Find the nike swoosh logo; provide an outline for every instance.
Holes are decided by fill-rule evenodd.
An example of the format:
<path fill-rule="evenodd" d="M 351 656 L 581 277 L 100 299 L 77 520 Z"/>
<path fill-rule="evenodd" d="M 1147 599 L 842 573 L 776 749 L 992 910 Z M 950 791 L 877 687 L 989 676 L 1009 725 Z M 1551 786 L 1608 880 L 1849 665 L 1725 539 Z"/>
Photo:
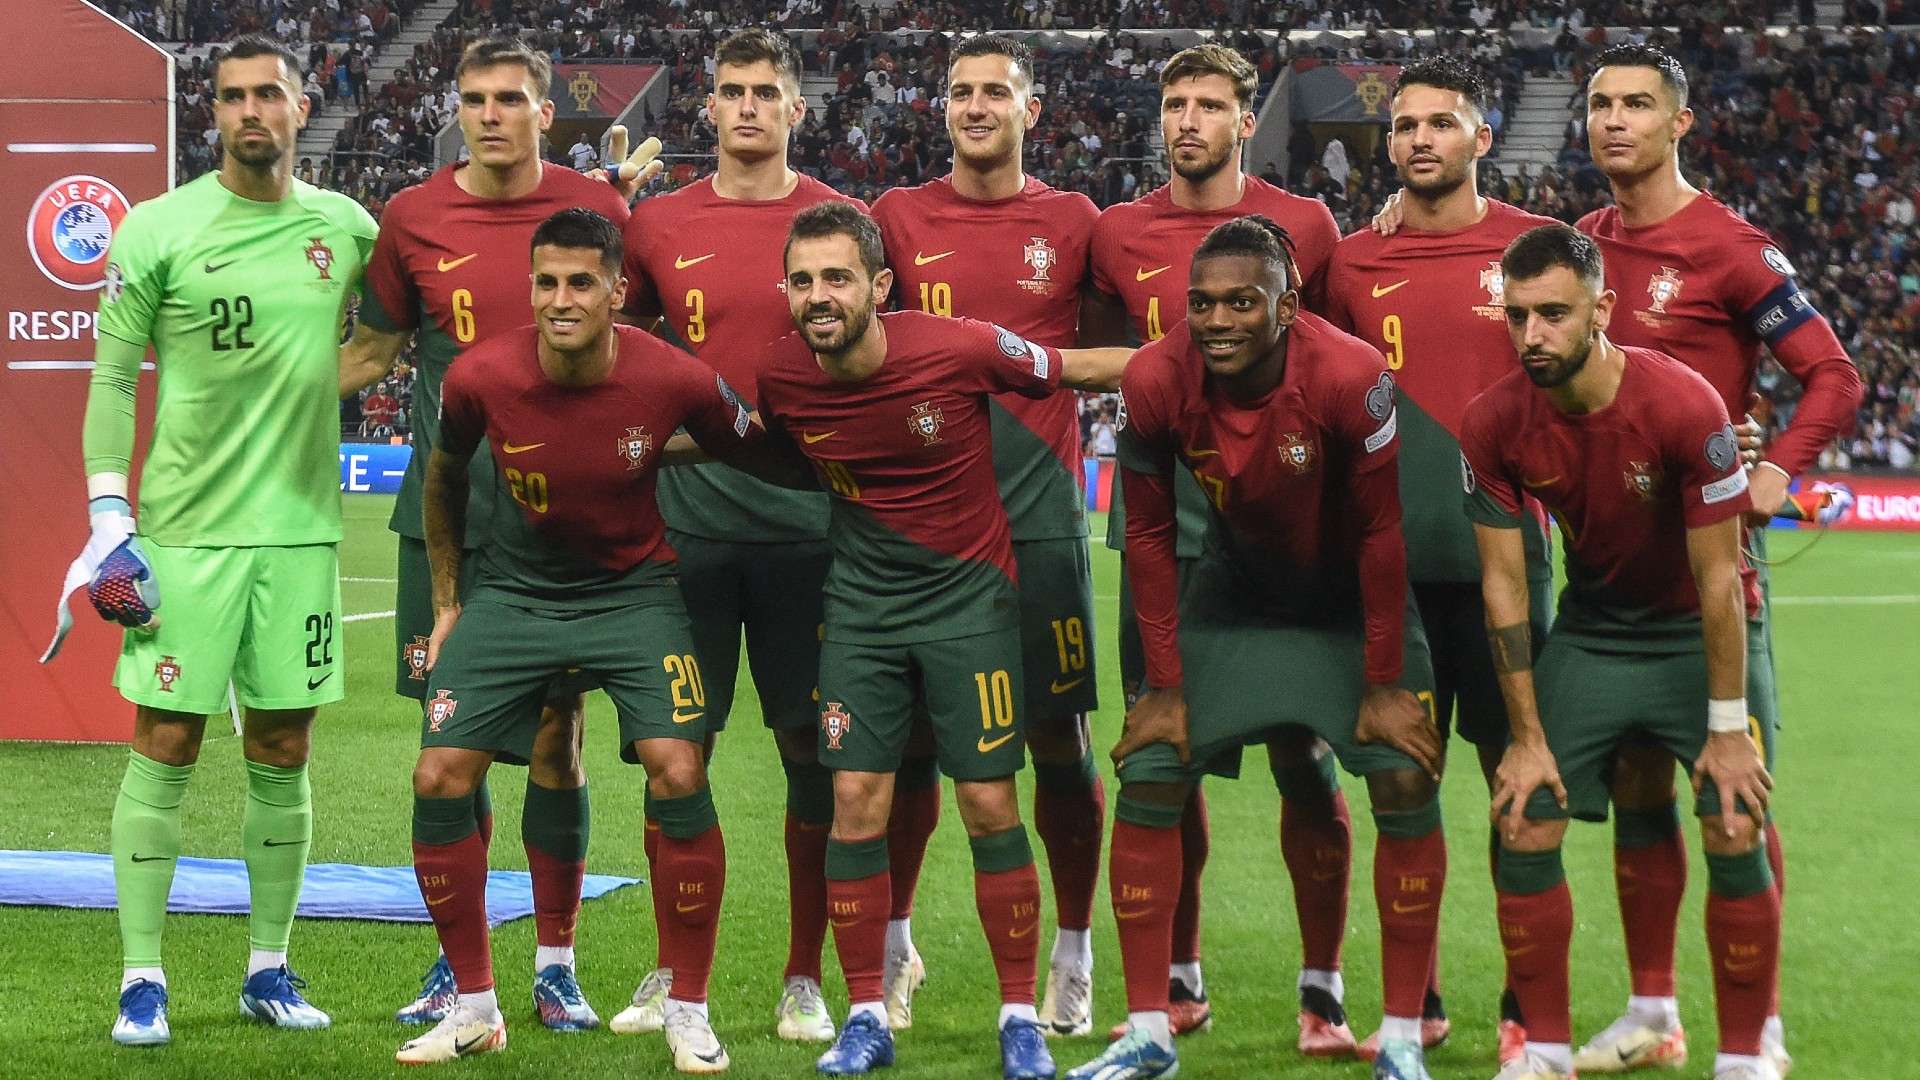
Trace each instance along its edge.
<path fill-rule="evenodd" d="M 453 899 L 453 894 L 450 894 L 437 898 L 428 897 L 424 898 L 427 906 L 432 907 L 437 906 Z"/>
<path fill-rule="evenodd" d="M 941 260 L 956 253 L 954 249 L 929 256 L 916 252 L 913 263 L 917 266 L 923 266 Z"/>
<path fill-rule="evenodd" d="M 1149 910 L 1143 909 L 1130 911 L 1115 910 L 1115 917 L 1117 921 L 1127 921 L 1145 917 L 1151 913 Z"/>
<path fill-rule="evenodd" d="M 843 920 L 830 918 L 830 924 L 836 928 L 844 928 L 852 926 L 859 920 L 855 919 L 849 919 Z"/>
<path fill-rule="evenodd" d="M 817 434 L 807 433 L 803 433 L 802 437 L 804 442 L 809 445 L 823 441 L 832 437 L 837 433 L 837 429 L 834 431 L 829 431 Z"/>
<path fill-rule="evenodd" d="M 547 443 L 539 443 L 516 446 L 509 442 L 502 445 L 503 452 L 510 455 L 522 453 L 542 447 Z"/>
<path fill-rule="evenodd" d="M 1512 948 L 1505 950 L 1505 954 L 1509 959 L 1525 955 L 1539 948 L 1537 944 L 1530 944 L 1516 948 Z"/>
<path fill-rule="evenodd" d="M 716 257 L 717 253 L 710 253 L 690 260 L 682 256 L 676 256 L 674 265 L 676 270 L 682 270 Z"/>
<path fill-rule="evenodd" d="M 463 1043 L 457 1040 L 455 1045 L 456 1055 L 463 1055 L 477 1046 L 493 1038 L 496 1029 L 489 1028 L 487 1032 Z"/>
<path fill-rule="evenodd" d="M 1170 264 L 1151 270 L 1142 267 L 1136 269 L 1136 282 L 1144 282 L 1170 269 Z"/>
<path fill-rule="evenodd" d="M 263 841 L 263 846 L 270 848 L 284 846 L 292 846 L 307 842 L 299 840 L 288 840 L 282 841 L 269 838 Z"/>
<path fill-rule="evenodd" d="M 1022 938 L 1031 934 L 1036 928 L 1038 924 L 1037 922 L 1024 928 L 1014 928 L 1009 930 L 1009 937 L 1015 939 Z"/>
<path fill-rule="evenodd" d="M 1545 487 L 1560 481 L 1560 476 L 1557 474 L 1549 478 L 1541 480 L 1536 480 L 1523 477 L 1522 482 L 1525 487 L 1536 489 Z"/>
<path fill-rule="evenodd" d="M 699 718 L 705 715 L 703 711 L 684 713 L 676 709 L 672 714 L 672 719 L 675 724 L 683 724 Z"/>
<path fill-rule="evenodd" d="M 988 753 L 1007 743 L 1015 737 L 1015 733 L 1010 733 L 989 741 L 984 735 L 978 739 L 977 746 L 978 751 L 982 753 Z"/>
<path fill-rule="evenodd" d="M 228 260 L 227 262 L 219 263 L 206 263 L 203 267 L 204 272 L 210 274 L 215 273 L 233 264 L 236 260 Z"/>
<path fill-rule="evenodd" d="M 153 861 L 165 861 L 170 860 L 174 857 L 164 856 L 142 856 L 134 853 L 131 857 L 131 861 L 135 863 L 141 863 Z"/>
<path fill-rule="evenodd" d="M 1050 692 L 1056 695 L 1066 693 L 1085 682 L 1086 677 L 1082 676 L 1063 683 L 1056 680 L 1050 684 Z"/>
<path fill-rule="evenodd" d="M 689 904 L 680 902 L 676 902 L 676 910 L 681 913 L 688 913 L 700 910 L 709 905 L 705 902 Z"/>
<path fill-rule="evenodd" d="M 1738 962 L 1731 960 L 1725 961 L 1723 966 L 1728 973 L 1736 974 L 1756 971 L 1765 961 L 1758 959 L 1746 962 Z"/>
<path fill-rule="evenodd" d="M 1407 905 L 1398 900 L 1394 900 L 1391 905 L 1393 912 L 1397 914 L 1413 914 L 1428 910 L 1434 906 L 1431 902 Z"/>
<path fill-rule="evenodd" d="M 1193 449 L 1191 448 L 1186 451 L 1186 455 L 1191 458 L 1195 458 L 1207 456 L 1217 456 L 1221 454 L 1220 449 Z"/>
<path fill-rule="evenodd" d="M 1317 882 L 1329 882 L 1343 878 L 1346 875 L 1341 871 L 1315 871 L 1310 876 L 1311 880 Z"/>
<path fill-rule="evenodd" d="M 1371 287 L 1371 294 L 1373 298 L 1381 298 L 1391 293 L 1409 283 L 1411 279 L 1404 279 L 1394 284 L 1383 287 L 1377 283 Z"/>
<path fill-rule="evenodd" d="M 476 258 L 479 253 L 472 253 L 455 259 L 440 258 L 437 262 L 437 271 L 444 273 L 453 270 Z"/>
<path fill-rule="evenodd" d="M 310 678 L 307 683 L 307 688 L 311 691 L 316 689 L 330 678 L 334 672 L 330 671 L 316 679 Z"/>

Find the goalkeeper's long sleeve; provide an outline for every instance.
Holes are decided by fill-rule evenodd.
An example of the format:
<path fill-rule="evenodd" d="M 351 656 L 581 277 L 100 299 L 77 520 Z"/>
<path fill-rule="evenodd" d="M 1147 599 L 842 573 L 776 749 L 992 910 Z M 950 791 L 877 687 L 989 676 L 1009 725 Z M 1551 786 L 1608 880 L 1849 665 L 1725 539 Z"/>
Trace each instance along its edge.
<path fill-rule="evenodd" d="M 100 334 L 96 348 L 83 427 L 83 451 L 85 472 L 89 476 L 105 472 L 129 474 L 134 440 L 137 390 L 140 368 L 146 349 L 107 334 Z"/>

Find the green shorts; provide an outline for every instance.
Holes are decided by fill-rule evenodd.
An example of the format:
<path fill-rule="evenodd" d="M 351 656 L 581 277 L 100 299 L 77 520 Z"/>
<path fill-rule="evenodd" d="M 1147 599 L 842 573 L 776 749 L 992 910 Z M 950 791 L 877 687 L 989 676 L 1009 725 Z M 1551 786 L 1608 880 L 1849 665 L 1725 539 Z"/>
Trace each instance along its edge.
<path fill-rule="evenodd" d="M 1463 739 L 1480 747 L 1504 748 L 1509 738 L 1510 726 L 1489 645 L 1480 583 L 1431 582 L 1412 585 L 1434 670 L 1435 711 L 1444 737 L 1450 725 Z M 1529 622 L 1536 658 L 1546 639 L 1551 623 L 1553 597 L 1550 580 L 1529 580 Z"/>
<path fill-rule="evenodd" d="M 1569 799 L 1564 812 L 1545 789 L 1534 792 L 1527 805 L 1527 816 L 1542 820 L 1570 817 L 1591 821 L 1607 820 L 1612 767 L 1620 746 L 1635 741 L 1665 747 L 1690 771 L 1706 739 L 1707 670 L 1704 650 L 1669 653 L 1630 653 L 1598 651 L 1578 642 L 1550 637 L 1535 669 L 1535 688 L 1542 723 Z M 1763 662 L 1748 664 L 1749 733 L 1771 769 L 1775 737 L 1772 672 Z M 1696 814 L 1707 817 L 1721 812 L 1718 789 L 1709 781 L 1696 799 Z M 1760 623 L 1748 623 L 1749 656 L 1764 648 Z"/>
<path fill-rule="evenodd" d="M 633 742 L 640 739 L 673 738 L 702 743 L 707 735 L 707 698 L 679 590 L 662 584 L 656 597 L 622 607 L 588 611 L 524 608 L 486 599 L 465 605 L 428 678 L 428 694 L 423 713 L 422 747 L 445 746 L 491 751 L 502 761 L 523 765 L 529 760 L 542 706 L 555 680 L 575 669 L 606 691 L 616 707 L 622 759 L 634 764 Z"/>
<path fill-rule="evenodd" d="M 427 696 L 426 654 L 434 620 L 432 604 L 430 563 L 424 541 L 406 536 L 398 536 L 395 617 L 396 666 L 395 689 L 398 694 L 423 702 Z M 577 670 L 554 679 L 548 697 L 563 697 L 583 693 L 597 687 L 598 683 Z M 468 549 L 463 557 L 459 586 L 463 598 L 469 589 L 478 560 L 476 550 Z"/>
<path fill-rule="evenodd" d="M 344 626 L 341 621 L 337 546 L 329 544 L 287 547 L 171 548 L 143 541 L 161 595 L 160 624 L 152 634 L 127 630 L 113 680 L 125 698 L 135 704 L 200 716 L 227 710 L 229 679 L 241 706 L 277 710 L 308 709 L 344 698 Z"/>
<path fill-rule="evenodd" d="M 1013 776 L 1024 764 L 1021 636 L 1017 627 L 960 638 L 886 646 L 827 641 L 821 645 L 819 761 L 836 771 L 895 772 L 917 717 L 932 725 L 941 770 L 955 780 L 987 780 Z"/>
<path fill-rule="evenodd" d="M 831 552 L 825 541 L 784 544 L 734 543 L 669 530 L 668 539 L 678 555 L 681 588 L 694 635 L 695 651 L 709 677 L 710 730 L 723 730 L 730 715 L 738 676 L 742 627 L 745 631 L 747 657 L 766 727 L 779 730 L 807 728 L 818 722 L 817 681 L 826 576 L 831 566 Z"/>
<path fill-rule="evenodd" d="M 1065 538 L 1016 542 L 1013 546 L 1019 574 L 1019 600 L 1025 684 L 1025 715 L 1030 725 L 1041 725 L 1093 712 L 1098 706 L 1090 561 L 1085 538 Z"/>
<path fill-rule="evenodd" d="M 1153 744 L 1129 756 L 1116 770 L 1122 783 L 1189 783 L 1205 775 L 1237 776 L 1240 747 L 1266 741 L 1278 727 L 1298 724 L 1327 741 L 1342 766 L 1355 775 L 1419 767 L 1403 752 L 1385 745 L 1356 743 L 1353 732 L 1365 684 L 1364 630 L 1358 609 L 1345 618 L 1310 625 L 1278 620 L 1227 564 L 1206 558 L 1191 561 L 1182 587 L 1179 636 L 1189 718 L 1190 763 L 1183 765 L 1171 745 Z M 1399 685 L 1418 694 L 1432 713 L 1432 671 L 1418 614 L 1409 595 L 1403 646 L 1404 672 Z"/>

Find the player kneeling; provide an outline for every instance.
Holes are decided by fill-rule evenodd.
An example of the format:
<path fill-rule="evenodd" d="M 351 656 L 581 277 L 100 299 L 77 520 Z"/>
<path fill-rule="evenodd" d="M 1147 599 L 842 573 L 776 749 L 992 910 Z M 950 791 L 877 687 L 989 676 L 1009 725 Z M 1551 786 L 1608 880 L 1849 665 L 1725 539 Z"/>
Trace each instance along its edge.
<path fill-rule="evenodd" d="M 1709 871 L 1706 917 L 1720 1023 L 1719 1080 L 1778 1080 L 1777 1068 L 1762 1054 L 1762 1035 L 1777 978 L 1780 914 L 1763 840 L 1770 786 L 1758 740 L 1771 738 L 1771 716 L 1747 713 L 1749 620 L 1760 604 L 1755 576 L 1739 555 L 1739 518 L 1751 505 L 1736 440 L 1722 401 L 1705 379 L 1665 353 L 1613 345 L 1604 334 L 1614 303 L 1594 241 L 1562 224 L 1531 229 L 1509 245 L 1502 262 L 1508 328 L 1523 367 L 1489 388 L 1467 408 L 1461 443 L 1469 515 L 1475 518 L 1487 622 L 1513 735 L 1498 770 L 1492 806 L 1499 820 L 1498 915 L 1512 985 L 1526 1020 L 1527 1047 L 1495 1080 L 1568 1080 L 1573 1076 L 1567 963 L 1574 916 L 1560 853 L 1568 816 L 1602 822 L 1609 808 L 1608 773 L 1621 747 L 1652 742 L 1692 767 Z M 1563 526 L 1568 579 L 1550 635 L 1533 671 L 1521 533 L 1523 492 L 1540 499 Z"/>
<path fill-rule="evenodd" d="M 418 881 L 458 986 L 458 1002 L 436 1028 L 399 1048 L 397 1061 L 427 1064 L 506 1048 L 506 1029 L 495 998 L 485 901 L 487 855 L 472 812 L 474 793 L 493 759 L 526 760 L 548 685 L 575 669 L 595 678 L 616 704 L 623 759 L 644 766 L 651 801 L 661 826 L 654 895 L 663 956 L 676 975 L 666 1006 L 665 1033 L 677 1070 L 698 1073 L 723 1072 L 730 1061 L 707 1021 L 706 992 L 725 880 L 724 846 L 704 767 L 702 693 L 686 615 L 653 493 L 666 439 L 683 425 L 712 456 L 739 461 L 759 444 L 759 429 L 723 380 L 701 362 L 635 329 L 610 325 L 625 288 L 619 229 L 593 211 L 572 208 L 547 219 L 531 239 L 535 326 L 499 335 L 468 353 L 445 380 L 441 440 L 427 466 L 425 512 L 435 609 L 421 755 L 414 776 L 413 850 Z M 457 597 L 465 527 L 468 459 L 483 437 L 496 457 L 498 513 L 463 603 Z"/>

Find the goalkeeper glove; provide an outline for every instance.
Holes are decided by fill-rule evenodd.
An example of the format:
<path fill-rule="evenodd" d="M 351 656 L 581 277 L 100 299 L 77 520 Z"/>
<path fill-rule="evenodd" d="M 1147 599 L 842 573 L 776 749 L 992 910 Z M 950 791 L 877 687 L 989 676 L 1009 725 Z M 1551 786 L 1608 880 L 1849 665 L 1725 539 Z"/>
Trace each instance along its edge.
<path fill-rule="evenodd" d="M 91 534 L 81 554 L 69 565 L 59 596 L 55 636 L 40 661 L 46 664 L 57 654 L 74 623 L 66 601 L 75 588 L 86 585 L 90 602 L 104 620 L 117 622 L 126 627 L 150 631 L 158 626 L 159 591 L 150 562 L 139 544 L 129 503 L 121 496 L 101 496 L 89 502 Z"/>

